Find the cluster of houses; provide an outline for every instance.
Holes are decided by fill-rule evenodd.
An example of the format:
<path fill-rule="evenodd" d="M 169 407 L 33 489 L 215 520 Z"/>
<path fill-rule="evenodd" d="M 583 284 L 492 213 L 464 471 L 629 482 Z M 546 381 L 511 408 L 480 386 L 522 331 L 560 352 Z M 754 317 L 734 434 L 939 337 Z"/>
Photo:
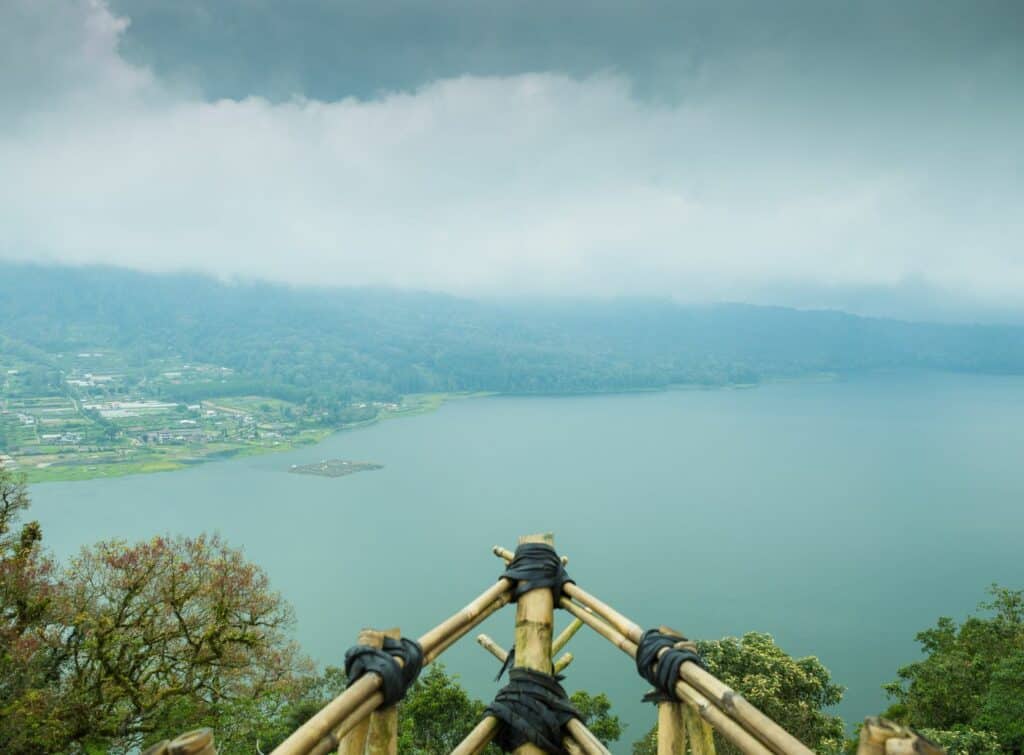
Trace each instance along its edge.
<path fill-rule="evenodd" d="M 45 433 L 40 435 L 40 438 L 44 444 L 72 445 L 76 445 L 82 442 L 83 434 L 79 432 L 66 432 L 62 433 Z"/>
<path fill-rule="evenodd" d="M 94 387 L 111 383 L 122 376 L 116 375 L 102 375 L 86 373 L 79 378 L 68 378 L 65 382 L 70 385 L 81 388 Z"/>
<path fill-rule="evenodd" d="M 145 432 L 140 435 L 140 440 L 148 444 L 176 444 L 201 442 L 207 439 L 207 434 L 201 429 L 197 427 L 183 427 L 179 428 L 167 428 Z"/>

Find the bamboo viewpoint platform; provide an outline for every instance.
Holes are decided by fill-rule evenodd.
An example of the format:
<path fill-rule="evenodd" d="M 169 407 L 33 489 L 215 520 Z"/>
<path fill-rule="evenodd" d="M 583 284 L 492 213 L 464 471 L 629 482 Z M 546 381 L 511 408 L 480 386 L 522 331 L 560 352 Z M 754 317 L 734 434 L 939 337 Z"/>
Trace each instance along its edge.
<path fill-rule="evenodd" d="M 397 704 L 420 670 L 507 603 L 516 603 L 514 651 L 508 652 L 485 634 L 476 640 L 509 668 L 509 683 L 500 690 L 481 721 L 453 751 L 454 755 L 476 755 L 492 742 L 517 755 L 606 755 L 607 749 L 584 724 L 565 697 L 558 674 L 574 660 L 570 653 L 555 657 L 584 625 L 591 628 L 632 659 L 638 672 L 656 687 L 647 698 L 657 703 L 658 755 L 715 755 L 714 731 L 748 755 L 809 755 L 812 751 L 704 668 L 692 642 L 665 626 L 647 631 L 570 580 L 564 569 L 567 560 L 555 553 L 552 534 L 524 536 L 515 552 L 496 546 L 492 552 L 507 563 L 505 575 L 472 602 L 415 641 L 400 638 L 398 630 L 364 630 L 345 658 L 350 685 L 272 751 L 272 755 L 365 755 L 395 755 L 397 751 Z M 878 719 L 868 719 L 862 729 L 858 755 L 939 755 L 943 751 L 909 729 Z M 572 622 L 555 638 L 553 630 L 556 607 L 572 614 Z M 184 755 L 192 750 L 171 749 L 182 737 L 153 752 Z M 202 754 L 214 753 L 212 742 L 203 735 Z"/>

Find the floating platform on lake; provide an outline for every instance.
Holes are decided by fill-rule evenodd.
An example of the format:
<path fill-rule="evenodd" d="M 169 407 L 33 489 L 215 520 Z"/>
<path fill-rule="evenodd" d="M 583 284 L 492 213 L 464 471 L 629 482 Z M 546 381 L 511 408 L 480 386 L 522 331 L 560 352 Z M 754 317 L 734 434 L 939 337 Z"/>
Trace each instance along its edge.
<path fill-rule="evenodd" d="M 316 463 L 304 465 L 292 465 L 289 471 L 293 473 L 315 475 L 329 477 L 340 477 L 364 471 L 382 470 L 383 466 L 379 464 L 336 459 L 337 460 L 326 460 Z"/>

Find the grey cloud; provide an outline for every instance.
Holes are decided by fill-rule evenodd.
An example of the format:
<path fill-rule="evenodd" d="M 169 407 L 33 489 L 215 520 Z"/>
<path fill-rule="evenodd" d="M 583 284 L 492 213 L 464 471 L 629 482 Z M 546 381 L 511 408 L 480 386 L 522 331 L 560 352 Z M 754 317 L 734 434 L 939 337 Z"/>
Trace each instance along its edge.
<path fill-rule="evenodd" d="M 856 94 L 898 89 L 917 82 L 940 79 L 945 68 L 971 68 L 986 57 L 1001 52 L 1019 55 L 1024 28 L 1024 6 L 1014 0 L 867 0 L 855 3 L 814 2 L 810 0 L 587 0 L 492 2 L 473 0 L 296 0 L 114 0 L 113 9 L 134 19 L 124 45 L 130 59 L 156 67 L 161 74 L 199 78 L 210 97 L 260 95 L 278 99 L 298 93 L 327 101 L 348 96 L 371 97 L 383 91 L 414 89 L 433 80 L 463 75 L 506 76 L 551 70 L 580 78 L 608 72 L 628 77 L 639 94 L 676 98 L 723 70 L 751 55 L 783 53 L 795 68 L 826 75 L 823 83 Z"/>
<path fill-rule="evenodd" d="M 635 43 L 617 74 L 594 53 L 619 19 L 624 37 L 638 36 L 654 17 L 627 18 L 615 4 L 593 5 L 602 30 L 550 29 L 549 35 L 576 34 L 580 43 L 540 72 L 474 70 L 455 46 L 427 82 L 406 75 L 425 52 L 416 48 L 393 69 L 407 71 L 378 96 L 211 99 L 183 84 L 166 63 L 155 62 L 155 72 L 123 56 L 118 41 L 146 31 L 138 17 L 128 27 L 102 4 L 80 0 L 15 0 L 18 16 L 0 18 L 0 50 L 9 34 L 35 57 L 4 80 L 4 100 L 24 117 L 0 126 L 0 256 L 79 263 L 102 262 L 153 270 L 191 269 L 304 283 L 393 285 L 465 293 L 644 295 L 859 307 L 863 311 L 1017 312 L 1024 283 L 1022 153 L 1015 146 L 1024 127 L 1020 51 L 1005 45 L 1008 26 L 977 18 L 955 30 L 958 6 L 934 4 L 935 13 L 915 25 L 908 2 L 896 10 L 844 11 L 833 19 L 824 5 L 779 4 L 777 16 L 753 13 L 734 29 L 720 4 L 691 5 L 678 63 L 682 94 L 645 96 L 626 67 L 644 54 Z M 140 15 L 184 12 L 217 40 L 230 32 L 246 39 L 271 3 L 175 4 L 133 0 Z M 337 31 L 339 45 L 356 36 L 371 61 L 387 59 L 391 16 L 357 3 L 345 5 L 354 27 L 326 25 L 307 2 L 288 5 L 296 30 L 318 25 Z M 435 23 L 465 23 L 464 38 L 482 35 L 475 13 L 450 4 Z M 473 44 L 502 60 L 530 61 L 501 40 Z M 865 76 L 905 47 L 907 65 L 873 82 Z M 263 36 L 263 47 L 280 54 L 283 71 L 295 45 Z M 429 49 L 432 28 L 412 12 L 404 22 L 418 28 Z M 222 30 L 224 8 L 252 12 Z M 872 28 L 859 62 L 850 46 Z M 652 49 L 669 35 L 651 32 Z M 333 68 L 325 62 L 317 74 L 329 79 Z M 677 55 L 666 41 L 660 60 Z M 188 37 L 174 26 L 167 39 Z"/>

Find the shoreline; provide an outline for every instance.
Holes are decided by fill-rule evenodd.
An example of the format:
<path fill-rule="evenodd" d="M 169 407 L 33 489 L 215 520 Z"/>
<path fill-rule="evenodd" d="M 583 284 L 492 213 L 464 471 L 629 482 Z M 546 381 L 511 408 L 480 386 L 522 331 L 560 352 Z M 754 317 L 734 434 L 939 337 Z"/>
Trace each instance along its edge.
<path fill-rule="evenodd" d="M 479 398 L 498 395 L 492 392 L 410 394 L 402 399 L 402 407 L 396 410 L 383 410 L 373 418 L 340 427 L 308 430 L 293 438 L 270 445 L 244 445 L 217 447 L 211 452 L 194 455 L 156 452 L 149 458 L 91 464 L 86 462 L 64 465 L 49 465 L 45 467 L 16 467 L 12 470 L 23 475 L 28 485 L 37 485 L 55 482 L 73 482 L 179 471 L 204 464 L 286 452 L 309 446 L 317 445 L 335 434 L 363 429 L 383 421 L 418 416 L 434 412 L 448 402 L 470 398 Z"/>
<path fill-rule="evenodd" d="M 242 445 L 217 448 L 211 452 L 194 455 L 155 452 L 150 458 L 91 464 L 87 463 L 25 468 L 16 468 L 31 486 L 55 482 L 73 482 L 179 471 L 203 464 L 285 452 L 308 446 L 315 446 L 334 435 L 364 429 L 385 421 L 413 417 L 433 413 L 449 402 L 470 399 L 503 396 L 514 398 L 570 398 L 663 393 L 678 391 L 729 390 L 750 390 L 775 384 L 835 382 L 839 376 L 834 373 L 817 373 L 804 376 L 767 379 L 756 383 L 736 383 L 711 385 L 695 384 L 671 384 L 658 387 L 551 393 L 536 392 L 504 393 L 483 391 L 471 392 L 410 394 L 403 397 L 401 407 L 395 410 L 382 410 L 375 417 L 340 427 L 308 430 L 293 438 L 270 445 Z"/>

